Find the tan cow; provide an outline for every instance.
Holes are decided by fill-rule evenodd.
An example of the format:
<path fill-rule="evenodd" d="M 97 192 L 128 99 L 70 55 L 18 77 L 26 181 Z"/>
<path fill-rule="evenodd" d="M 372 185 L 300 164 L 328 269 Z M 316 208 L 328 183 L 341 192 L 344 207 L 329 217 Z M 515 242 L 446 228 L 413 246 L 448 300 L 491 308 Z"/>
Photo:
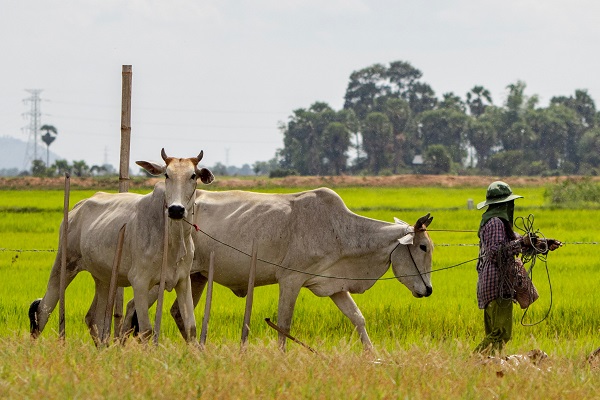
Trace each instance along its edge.
<path fill-rule="evenodd" d="M 238 191 L 210 192 L 198 190 L 196 196 L 196 222 L 202 231 L 223 243 L 217 242 L 201 232 L 193 234 L 196 247 L 192 271 L 192 286 L 195 306 L 205 286 L 210 252 L 215 251 L 214 281 L 229 288 L 240 297 L 246 296 L 250 261 L 248 256 L 223 244 L 230 245 L 250 255 L 253 238 L 259 242 L 258 257 L 268 262 L 258 262 L 256 274 L 256 286 L 279 283 L 278 326 L 288 333 L 296 300 L 301 288 L 306 287 L 319 297 L 328 296 L 353 323 L 365 348 L 371 348 L 372 344 L 365 328 L 365 319 L 349 293 L 363 293 L 388 271 L 391 263 L 394 274 L 416 297 L 427 297 L 433 292 L 430 279 L 433 245 L 425 229 L 433 221 L 429 214 L 419 219 L 414 226 L 398 220 L 394 224 L 360 216 L 350 211 L 336 193 L 329 189 L 323 188 L 294 194 L 266 194 Z M 178 302 L 170 309 L 184 337 L 186 336 Z M 125 329 L 132 327 L 133 305 L 130 301 L 124 324 Z M 280 347 L 285 348 L 285 336 L 279 334 Z M 157 288 L 151 292 L 152 300 L 156 299 Z"/>
<path fill-rule="evenodd" d="M 50 276 L 46 293 L 42 299 L 34 301 L 30 307 L 31 335 L 36 338 L 44 328 L 52 311 L 58 302 L 61 258 L 63 252 L 67 250 L 67 286 L 81 270 L 90 271 L 95 283 L 95 297 L 86 322 L 96 343 L 103 330 L 104 316 L 113 261 L 116 250 L 118 233 L 123 224 L 127 224 L 118 279 L 118 286 L 132 286 L 141 330 L 146 336 L 152 331 L 148 313 L 149 304 L 148 291 L 159 283 L 162 262 L 165 206 L 168 210 L 169 235 L 166 282 L 167 290 L 176 289 L 179 306 L 183 312 L 183 328 L 187 338 L 194 339 L 196 328 L 190 283 L 190 272 L 194 251 L 194 244 L 191 234 L 191 227 L 183 222 L 183 218 L 192 218 L 198 178 L 207 185 L 215 178 L 207 168 L 197 168 L 204 152 L 193 158 L 178 158 L 168 157 L 163 149 L 161 153 L 165 165 L 144 161 L 137 161 L 139 165 L 153 175 L 165 174 L 165 182 L 159 182 L 151 193 L 144 195 L 129 193 L 110 194 L 100 192 L 85 200 L 81 201 L 69 212 L 68 237 L 68 249 L 59 248 Z"/>

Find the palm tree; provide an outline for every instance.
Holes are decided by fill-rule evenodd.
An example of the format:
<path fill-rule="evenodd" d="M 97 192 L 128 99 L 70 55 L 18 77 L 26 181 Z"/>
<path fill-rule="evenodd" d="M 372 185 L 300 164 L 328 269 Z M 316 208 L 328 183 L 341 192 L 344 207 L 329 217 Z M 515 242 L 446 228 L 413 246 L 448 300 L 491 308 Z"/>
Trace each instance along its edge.
<path fill-rule="evenodd" d="M 474 86 L 471 91 L 466 94 L 466 103 L 469 107 L 471 114 L 476 118 L 480 116 L 484 113 L 487 106 L 492 104 L 491 93 L 486 89 L 482 86 Z"/>
<path fill-rule="evenodd" d="M 46 132 L 41 138 L 47 146 L 47 156 L 46 165 L 48 168 L 49 164 L 49 147 L 52 142 L 56 139 L 57 131 L 57 130 L 54 126 L 50 125 L 44 125 L 39 129 Z"/>

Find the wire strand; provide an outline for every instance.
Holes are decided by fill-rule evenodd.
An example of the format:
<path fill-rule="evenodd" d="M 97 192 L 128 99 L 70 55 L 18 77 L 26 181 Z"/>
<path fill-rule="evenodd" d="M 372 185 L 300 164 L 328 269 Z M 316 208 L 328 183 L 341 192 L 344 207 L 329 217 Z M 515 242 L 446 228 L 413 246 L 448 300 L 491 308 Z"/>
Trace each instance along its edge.
<path fill-rule="evenodd" d="M 257 260 L 276 267 L 295 272 L 301 273 L 307 275 L 324 278 L 345 280 L 362 281 L 382 281 L 402 278 L 407 277 L 427 275 L 427 274 L 450 269 L 478 260 L 481 257 L 477 257 L 457 264 L 433 270 L 429 272 L 423 273 L 400 275 L 395 275 L 391 277 L 381 278 L 352 278 L 318 274 L 287 267 L 273 262 L 259 258 Z M 233 246 L 219 240 L 196 226 L 195 225 L 196 230 L 202 233 L 218 243 L 223 245 L 249 257 L 251 257 L 251 255 Z M 193 226 L 195 226 L 189 222 L 185 220 L 184 221 Z"/>

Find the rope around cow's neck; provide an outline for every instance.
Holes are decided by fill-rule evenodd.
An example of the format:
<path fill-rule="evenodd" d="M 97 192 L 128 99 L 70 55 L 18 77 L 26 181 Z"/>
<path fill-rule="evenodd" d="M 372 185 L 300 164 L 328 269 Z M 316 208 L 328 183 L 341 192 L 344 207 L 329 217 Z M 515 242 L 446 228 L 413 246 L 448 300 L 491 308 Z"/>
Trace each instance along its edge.
<path fill-rule="evenodd" d="M 454 268 L 480 259 L 482 257 L 478 257 L 453 265 L 436 269 L 426 273 L 421 273 L 417 267 L 418 274 L 395 275 L 391 277 L 381 278 L 352 278 L 317 274 L 299 270 L 281 265 L 270 261 L 259 258 L 257 260 L 276 267 L 295 272 L 301 273 L 307 275 L 324 278 L 345 280 L 364 281 L 382 281 L 403 278 L 405 277 L 420 276 L 427 274 L 440 271 Z M 185 219 L 182 220 L 195 228 L 195 230 L 202 233 L 218 243 L 230 248 L 251 258 L 251 254 L 245 252 L 216 238 L 199 228 L 198 224 L 193 224 Z"/>

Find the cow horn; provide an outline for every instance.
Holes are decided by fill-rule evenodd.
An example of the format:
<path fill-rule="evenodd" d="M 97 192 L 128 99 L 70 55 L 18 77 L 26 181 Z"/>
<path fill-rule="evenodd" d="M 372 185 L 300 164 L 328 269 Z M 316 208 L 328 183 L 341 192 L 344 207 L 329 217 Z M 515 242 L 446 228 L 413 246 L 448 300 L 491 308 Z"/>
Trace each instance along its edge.
<path fill-rule="evenodd" d="M 201 151 L 197 157 L 198 162 L 200 162 L 202 160 L 203 156 L 203 150 L 201 150 Z"/>
<path fill-rule="evenodd" d="M 427 213 L 426 215 L 419 218 L 416 223 L 415 226 L 416 229 L 422 229 L 423 226 L 427 227 L 431 222 L 433 218 L 431 217 L 430 219 L 430 213 Z"/>
<path fill-rule="evenodd" d="M 161 156 L 164 161 L 167 162 L 167 159 L 168 157 L 163 147 L 161 150 Z"/>

